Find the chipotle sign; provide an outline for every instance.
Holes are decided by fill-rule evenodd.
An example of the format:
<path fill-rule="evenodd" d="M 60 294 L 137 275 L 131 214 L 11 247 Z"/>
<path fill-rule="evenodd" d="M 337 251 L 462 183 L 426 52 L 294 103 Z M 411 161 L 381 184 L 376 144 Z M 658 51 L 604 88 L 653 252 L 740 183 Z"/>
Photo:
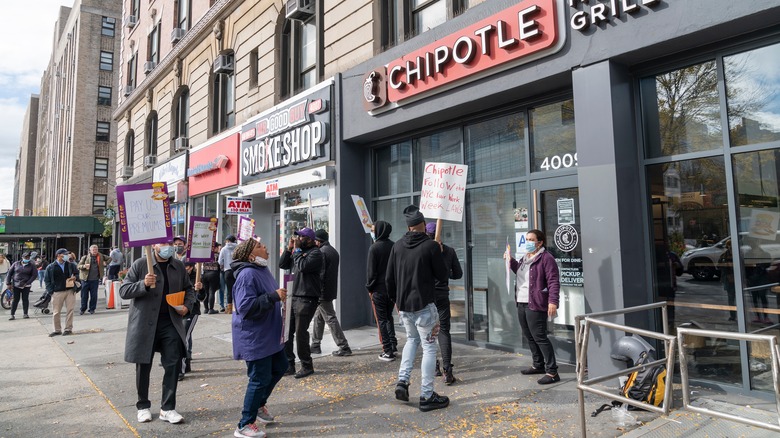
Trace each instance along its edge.
<path fill-rule="evenodd" d="M 555 53 L 561 49 L 565 40 L 565 19 L 563 15 L 563 0 L 524 0 L 503 11 L 388 63 L 385 67 L 368 72 L 364 77 L 363 92 L 366 110 L 372 111 L 389 103 L 401 104 L 483 77 L 480 73 L 501 71 Z"/>

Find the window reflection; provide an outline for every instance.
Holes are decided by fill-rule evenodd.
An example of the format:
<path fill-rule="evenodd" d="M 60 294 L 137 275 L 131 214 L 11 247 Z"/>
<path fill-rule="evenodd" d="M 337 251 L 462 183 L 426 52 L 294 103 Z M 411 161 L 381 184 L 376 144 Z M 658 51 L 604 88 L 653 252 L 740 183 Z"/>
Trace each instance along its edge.
<path fill-rule="evenodd" d="M 422 137 L 413 140 L 414 147 L 413 151 L 414 163 L 414 189 L 419 191 L 422 185 L 424 170 L 424 163 L 429 162 L 438 162 L 462 164 L 461 143 L 461 133 L 460 129 L 453 129 Z"/>
<path fill-rule="evenodd" d="M 533 172 L 556 170 L 577 166 L 573 99 L 552 104 L 534 108 L 529 113 L 531 153 L 533 160 Z"/>
<path fill-rule="evenodd" d="M 468 183 L 473 183 L 506 179 L 526 175 L 525 155 L 526 151 L 525 136 L 525 116 L 523 112 L 469 125 L 465 129 L 465 141 L 466 163 L 469 167 L 468 176 Z"/>
<path fill-rule="evenodd" d="M 401 143 L 378 149 L 376 153 L 375 169 L 376 173 L 375 191 L 378 196 L 411 192 L 411 142 L 407 141 Z"/>
<path fill-rule="evenodd" d="M 406 233 L 407 229 L 403 213 L 403 209 L 409 205 L 409 198 L 395 198 L 397 199 L 385 200 L 376 202 L 376 214 L 373 218 L 374 222 L 381 220 L 387 222 L 393 227 L 390 235 L 390 240 L 397 241 Z"/>

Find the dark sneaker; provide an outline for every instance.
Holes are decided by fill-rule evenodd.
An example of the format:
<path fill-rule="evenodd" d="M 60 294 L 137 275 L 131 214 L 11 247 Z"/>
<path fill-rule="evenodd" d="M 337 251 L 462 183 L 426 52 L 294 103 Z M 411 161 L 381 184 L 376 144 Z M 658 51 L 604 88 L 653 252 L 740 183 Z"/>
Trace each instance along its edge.
<path fill-rule="evenodd" d="M 393 344 L 392 347 L 392 351 L 393 353 L 397 353 L 399 351 L 397 347 L 397 344 Z"/>
<path fill-rule="evenodd" d="M 49 337 L 52 337 L 57 336 L 62 334 L 62 333 L 58 331 L 54 331 L 49 334 Z"/>
<path fill-rule="evenodd" d="M 72 334 L 73 333 L 69 330 L 65 330 L 62 334 L 63 336 L 67 336 Z"/>
<path fill-rule="evenodd" d="M 439 377 L 443 375 L 440 368 L 440 364 L 439 360 L 436 360 L 435 375 L 437 377 Z"/>
<path fill-rule="evenodd" d="M 548 375 L 550 374 L 546 374 L 541 378 L 536 382 L 541 385 L 554 383 L 560 381 L 560 377 L 557 373 L 553 376 Z"/>
<path fill-rule="evenodd" d="M 383 353 L 379 355 L 379 359 L 383 361 L 390 362 L 395 360 L 396 358 L 396 356 L 392 353 L 383 352 Z"/>
<path fill-rule="evenodd" d="M 80 310 L 79 314 L 82 315 L 84 315 L 85 311 L 86 310 Z"/>
<path fill-rule="evenodd" d="M 311 369 L 307 369 L 305 368 L 300 370 L 294 374 L 294 378 L 298 379 L 306 377 L 313 374 L 315 370 Z"/>
<path fill-rule="evenodd" d="M 449 367 L 445 367 L 444 372 L 444 380 L 446 385 L 451 385 L 457 381 L 453 374 L 453 366 L 451 363 Z"/>
<path fill-rule="evenodd" d="M 24 314 L 23 318 L 25 319 L 29 319 L 30 318 L 28 314 Z"/>
<path fill-rule="evenodd" d="M 285 371 L 284 375 L 286 376 L 290 375 L 294 375 L 296 374 L 296 370 L 294 366 L 288 366 L 288 369 Z"/>
<path fill-rule="evenodd" d="M 395 394 L 396 399 L 402 401 L 407 402 L 409 401 L 408 386 L 408 382 L 400 381 L 396 383 Z"/>
<path fill-rule="evenodd" d="M 310 348 L 311 355 L 312 354 L 322 354 L 322 351 L 320 346 L 318 345 L 312 345 Z"/>
<path fill-rule="evenodd" d="M 524 369 L 520 371 L 523 375 L 544 374 L 545 374 L 545 370 L 542 368 L 529 367 L 531 368 Z"/>
<path fill-rule="evenodd" d="M 90 314 L 94 314 L 95 312 L 95 310 L 89 310 L 88 313 Z"/>
<path fill-rule="evenodd" d="M 420 397 L 420 404 L 419 409 L 424 412 L 439 409 L 446 408 L 449 404 L 449 397 L 439 395 L 435 392 L 433 392 L 430 398 L 427 399 L 427 400 Z"/>
<path fill-rule="evenodd" d="M 332 352 L 332 355 L 342 357 L 347 356 L 351 356 L 352 352 L 350 348 L 343 348 Z"/>
<path fill-rule="evenodd" d="M 218 314 L 219 312 L 213 309 L 210 309 L 208 312 L 208 314 Z"/>

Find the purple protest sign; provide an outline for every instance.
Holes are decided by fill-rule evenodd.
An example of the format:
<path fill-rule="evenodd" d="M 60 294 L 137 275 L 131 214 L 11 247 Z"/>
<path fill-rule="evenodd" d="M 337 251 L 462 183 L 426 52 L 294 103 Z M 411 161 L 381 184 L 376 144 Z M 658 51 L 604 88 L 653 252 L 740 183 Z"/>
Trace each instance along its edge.
<path fill-rule="evenodd" d="M 248 240 L 254 236 L 255 226 L 255 220 L 245 216 L 239 216 L 238 223 L 238 228 L 237 239 L 240 241 Z"/>
<path fill-rule="evenodd" d="M 189 224 L 187 258 L 188 261 L 195 262 L 209 262 L 213 261 L 213 247 L 216 241 L 217 218 L 191 216 Z"/>
<path fill-rule="evenodd" d="M 120 222 L 120 229 L 124 248 L 168 242 L 172 241 L 173 237 L 169 199 L 166 183 L 162 182 L 117 186 L 117 198 Z"/>

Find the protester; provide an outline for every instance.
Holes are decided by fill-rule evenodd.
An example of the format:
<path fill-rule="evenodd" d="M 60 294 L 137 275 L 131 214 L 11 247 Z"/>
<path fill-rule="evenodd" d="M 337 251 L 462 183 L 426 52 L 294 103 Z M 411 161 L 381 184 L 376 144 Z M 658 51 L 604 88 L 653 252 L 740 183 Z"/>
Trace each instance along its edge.
<path fill-rule="evenodd" d="M 124 261 L 124 255 L 119 247 L 114 247 L 109 255 L 110 259 L 110 262 L 108 266 L 108 274 L 107 272 L 108 279 L 113 281 L 119 279 L 118 275 L 122 265 Z"/>
<path fill-rule="evenodd" d="M 285 351 L 289 366 L 285 374 L 289 375 L 293 374 L 295 378 L 302 378 L 314 373 L 310 349 L 308 328 L 313 318 L 322 295 L 322 288 L 320 274 L 323 264 L 323 256 L 315 242 L 315 232 L 309 228 L 303 228 L 294 232 L 295 236 L 291 238 L 286 249 L 281 256 L 279 265 L 280 269 L 291 269 L 295 277 L 293 284 L 291 314 L 288 340 L 285 346 Z M 294 345 L 301 363 L 301 370 L 295 372 L 295 360 Z"/>
<path fill-rule="evenodd" d="M 190 312 L 184 316 L 185 339 L 186 353 L 182 359 L 182 364 L 179 376 L 179 380 L 183 380 L 185 374 L 191 372 L 192 350 L 192 335 L 199 316 L 201 314 L 200 307 L 200 302 L 206 298 L 206 293 L 202 283 L 196 281 L 196 263 L 187 261 L 183 263 L 191 284 L 193 284 L 196 292 L 196 299 Z"/>
<path fill-rule="evenodd" d="M 215 314 L 219 313 L 214 309 L 216 293 L 220 291 L 220 267 L 217 258 L 219 254 L 221 245 L 215 244 L 214 249 L 212 252 L 212 261 L 202 263 L 202 280 L 207 296 L 204 302 L 204 314 Z M 222 295 L 220 295 L 220 302 L 221 308 L 224 308 L 222 301 L 224 299 Z"/>
<path fill-rule="evenodd" d="M 175 409 L 179 369 L 185 344 L 185 332 L 183 318 L 194 306 L 196 299 L 195 292 L 182 262 L 173 257 L 176 251 L 171 242 L 154 244 L 153 255 L 153 273 L 148 273 L 147 258 L 143 257 L 134 262 L 128 272 L 120 288 L 120 298 L 131 300 L 129 311 L 124 360 L 136 364 L 137 418 L 138 422 L 147 422 L 152 420 L 149 388 L 154 352 L 159 352 L 164 370 L 162 386 L 160 419 L 172 423 L 179 423 L 184 419 Z M 168 304 L 166 296 L 180 291 L 185 291 L 183 305 L 174 307 Z"/>
<path fill-rule="evenodd" d="M 0 254 L 0 282 L 5 285 L 5 280 L 9 269 L 10 269 L 11 265 L 9 261 L 6 257 L 5 254 Z"/>
<path fill-rule="evenodd" d="M 288 364 L 282 340 L 283 320 L 281 310 L 281 302 L 285 300 L 287 292 L 284 288 L 280 289 L 268 267 L 268 252 L 266 246 L 256 239 L 248 239 L 236 247 L 234 254 L 234 261 L 231 266 L 236 278 L 233 289 L 235 308 L 232 318 L 232 330 L 233 358 L 246 361 L 248 381 L 241 418 L 234 433 L 234 437 L 264 437 L 265 433 L 256 426 L 256 420 L 266 424 L 274 421 L 267 408 L 266 404 L 275 386 L 285 374 Z"/>
<path fill-rule="evenodd" d="M 13 295 L 10 320 L 15 320 L 15 315 L 20 299 L 23 305 L 23 317 L 28 319 L 29 297 L 31 286 L 37 278 L 37 270 L 30 258 L 30 252 L 24 252 L 20 261 L 15 262 L 6 273 L 5 283 L 7 288 L 12 289 Z"/>
<path fill-rule="evenodd" d="M 184 262 L 186 258 L 186 238 L 183 236 L 175 236 L 173 239 L 173 245 L 175 248 L 175 258 L 181 261 Z"/>
<path fill-rule="evenodd" d="M 236 246 L 236 237 L 233 235 L 228 235 L 225 239 L 225 243 L 219 254 L 218 263 L 224 275 L 225 283 L 226 306 L 224 308 L 226 313 L 230 314 L 233 310 L 233 304 L 232 289 L 235 279 L 233 275 L 231 266 L 233 259 L 232 254 Z"/>
<path fill-rule="evenodd" d="M 424 412 L 448 407 L 449 399 L 436 393 L 434 389 L 434 377 L 437 348 L 436 338 L 439 330 L 438 312 L 435 303 L 435 281 L 443 282 L 447 281 L 447 270 L 441 251 L 441 247 L 425 234 L 425 220 L 418 207 L 411 205 L 403 210 L 409 232 L 394 244 L 390 254 L 385 279 L 389 297 L 397 304 L 400 316 L 407 333 L 407 341 L 403 349 L 398 381 L 395 392 L 396 400 L 409 401 L 408 388 L 417 348 L 422 344 L 423 355 L 421 366 L 422 377 L 419 409 Z"/>
<path fill-rule="evenodd" d="M 440 323 L 440 328 L 438 340 L 441 352 L 444 373 L 444 380 L 446 385 L 452 385 L 457 379 L 453 376 L 452 351 L 452 346 L 450 332 L 450 322 L 451 316 L 450 312 L 449 289 L 448 279 L 441 283 L 438 279 L 435 283 L 435 302 L 438 312 Z M 440 242 L 442 250 L 442 255 L 447 268 L 448 278 L 456 280 L 462 278 L 463 274 L 461 266 L 454 249 Z M 431 239 L 434 240 L 436 231 L 436 222 L 431 222 L 426 225 L 426 232 Z M 436 375 L 439 376 L 443 374 L 439 371 L 439 363 L 437 359 L 436 366 Z"/>
<path fill-rule="evenodd" d="M 330 329 L 331 334 L 339 349 L 331 353 L 335 356 L 350 356 L 352 352 L 338 320 L 333 303 L 337 296 L 339 268 L 339 252 L 329 244 L 329 235 L 326 230 L 320 229 L 315 232 L 315 243 L 323 256 L 323 267 L 321 273 L 322 295 L 313 319 L 313 332 L 311 348 L 311 352 L 315 354 L 321 354 L 320 344 L 323 336 L 325 322 Z"/>
<path fill-rule="evenodd" d="M 546 240 L 544 233 L 539 230 L 529 230 L 526 235 L 526 253 L 518 262 L 508 252 L 503 256 L 510 259 L 510 267 L 516 275 L 516 286 L 515 290 L 518 316 L 523 335 L 529 343 L 533 361 L 532 367 L 520 371 L 523 375 L 544 374 L 536 383 L 548 384 L 560 381 L 558 373 L 554 349 L 547 335 L 547 319 L 556 316 L 559 300 L 560 283 L 558 266 L 553 255 L 546 251 L 544 244 Z"/>
<path fill-rule="evenodd" d="M 46 267 L 48 266 L 48 262 L 45 256 L 40 256 L 35 258 L 35 265 L 38 272 L 37 276 L 39 283 L 39 287 L 43 287 L 43 283 L 45 272 Z"/>
<path fill-rule="evenodd" d="M 97 304 L 97 297 L 98 287 L 105 270 L 106 265 L 110 259 L 108 256 L 98 253 L 98 245 L 91 245 L 89 249 L 89 253 L 82 257 L 78 264 L 79 273 L 79 277 L 82 283 L 81 292 L 81 302 L 80 315 L 82 315 L 88 310 L 89 314 L 94 314 Z"/>
<path fill-rule="evenodd" d="M 73 258 L 67 249 L 61 248 L 56 251 L 55 255 L 56 259 L 47 267 L 44 279 L 47 294 L 52 295 L 53 319 L 54 331 L 48 336 L 69 335 L 72 333 L 73 325 L 73 316 L 76 300 L 75 296 L 77 292 L 75 280 L 78 270 L 76 264 L 72 262 Z M 66 307 L 66 322 L 64 331 L 61 330 L 61 311 L 64 303 Z"/>
<path fill-rule="evenodd" d="M 385 280 L 386 271 L 390 253 L 394 244 L 389 238 L 393 227 L 385 221 L 376 221 L 372 226 L 372 231 L 375 241 L 369 249 L 367 261 L 367 280 L 366 287 L 371 298 L 380 335 L 383 351 L 379 356 L 380 360 L 391 362 L 396 359 L 397 345 L 394 323 L 393 310 L 393 303 L 388 295 Z"/>

